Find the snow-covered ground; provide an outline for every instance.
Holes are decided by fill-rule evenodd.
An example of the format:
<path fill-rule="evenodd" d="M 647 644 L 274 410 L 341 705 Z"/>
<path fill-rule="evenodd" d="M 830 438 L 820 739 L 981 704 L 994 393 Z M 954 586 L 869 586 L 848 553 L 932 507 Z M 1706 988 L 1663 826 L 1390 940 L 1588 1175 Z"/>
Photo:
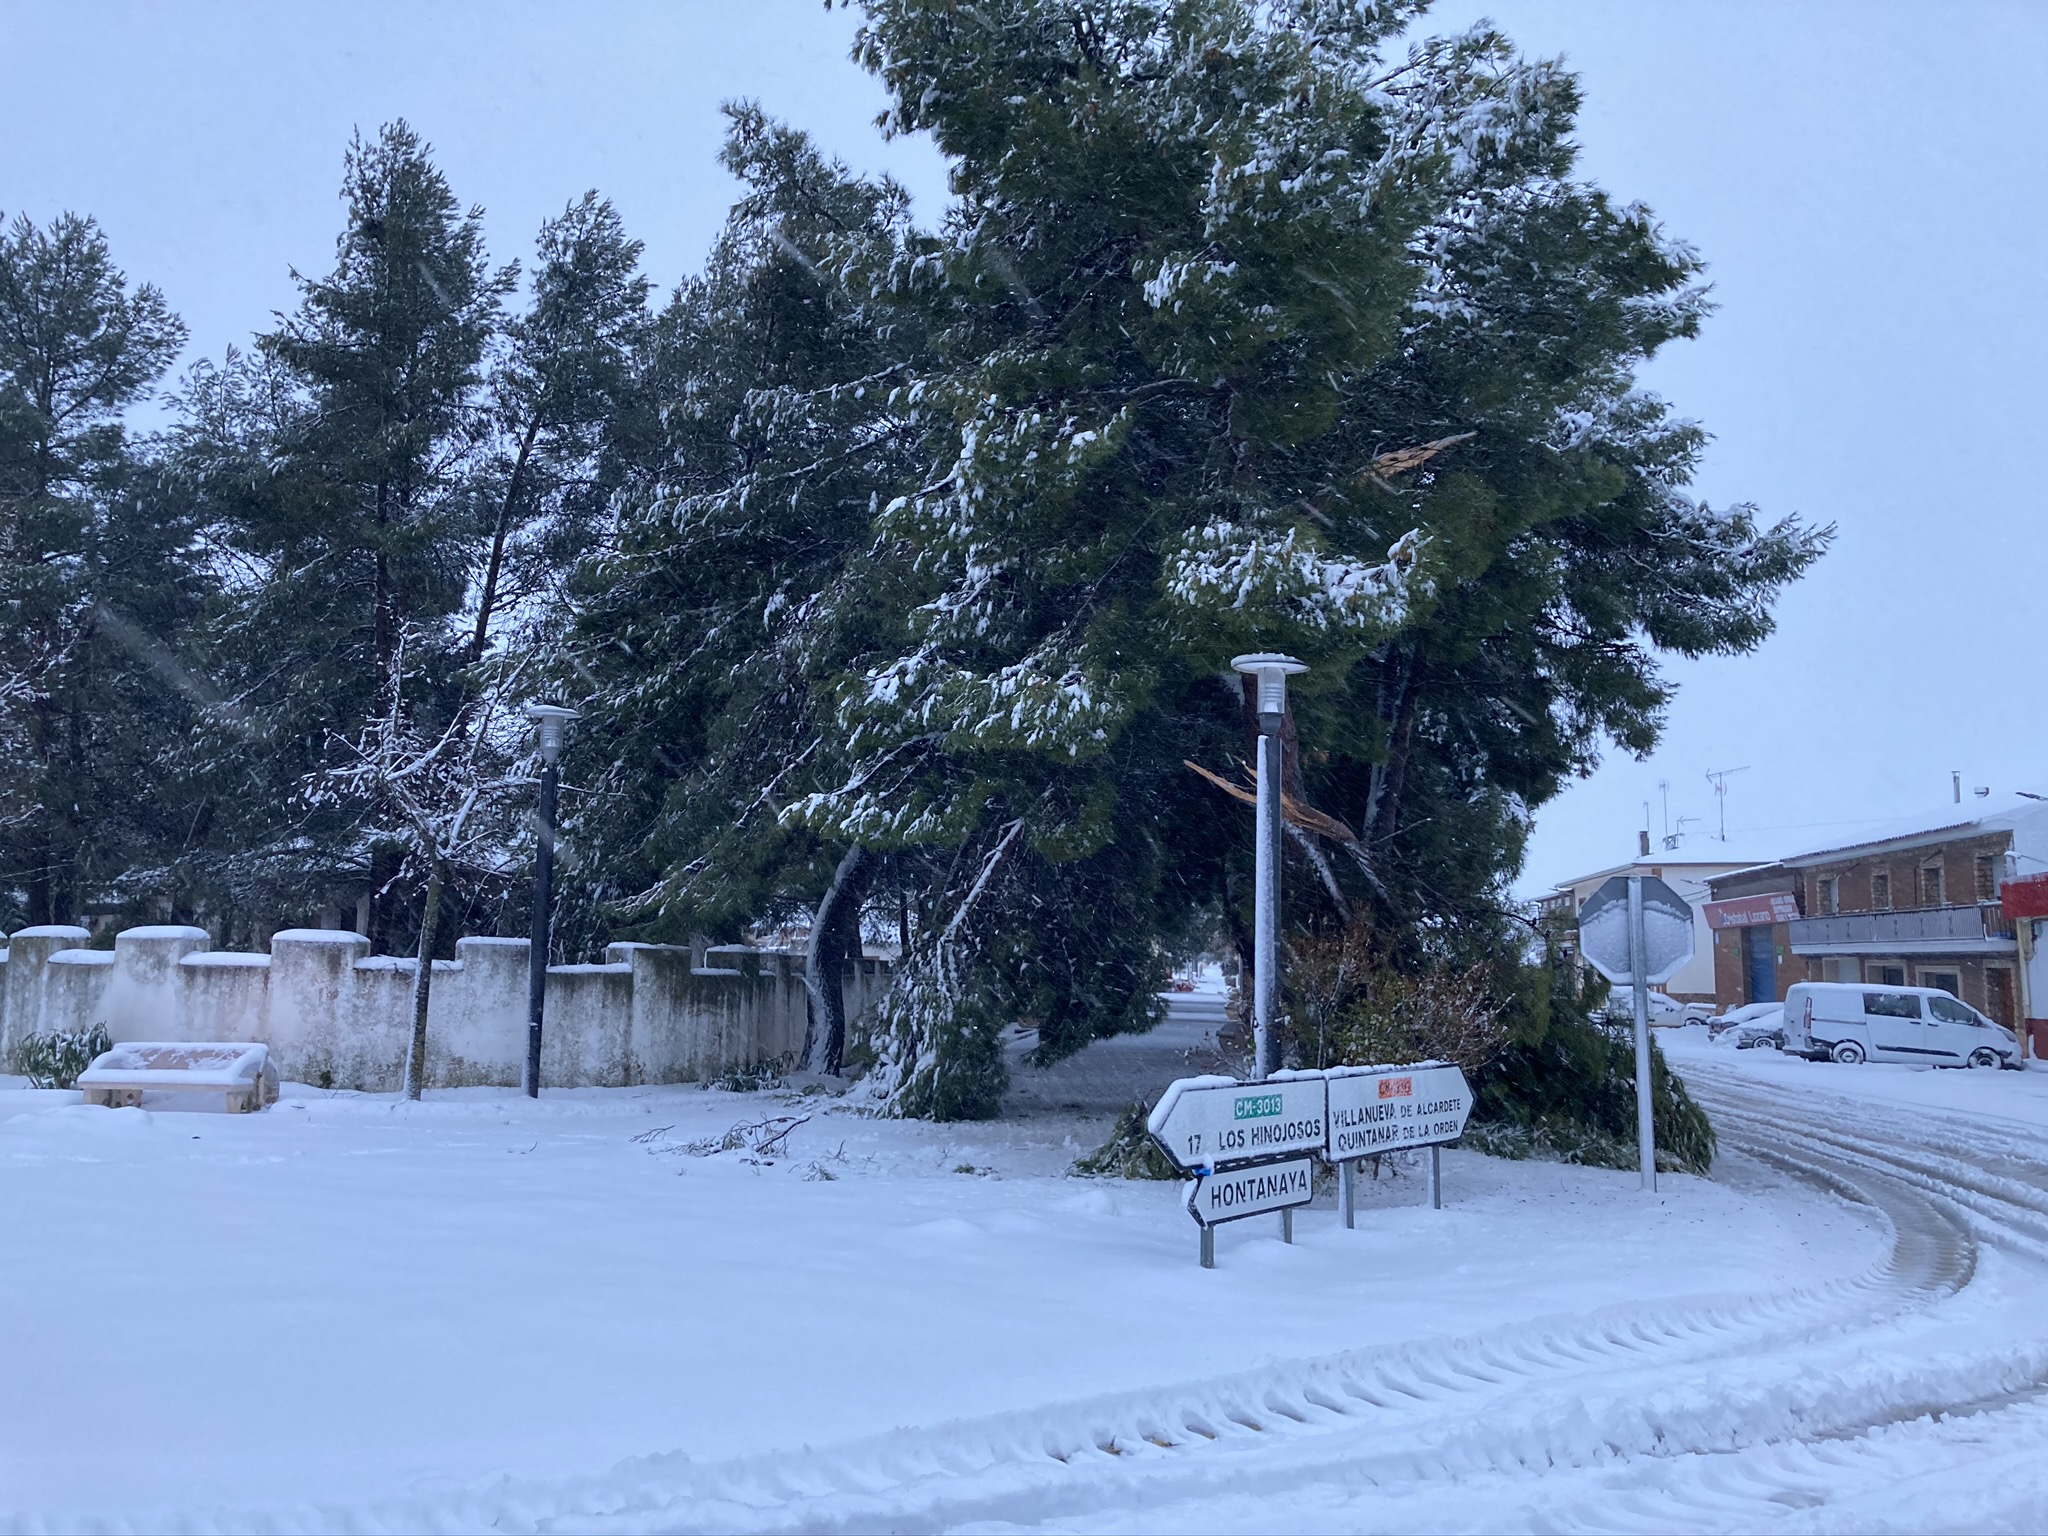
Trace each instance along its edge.
<path fill-rule="evenodd" d="M 1447 1210 L 1426 1210 L 1413 1174 L 1368 1182 L 1357 1231 L 1323 1208 L 1300 1215 L 1291 1249 L 1268 1217 L 1222 1230 L 1217 1270 L 1202 1272 L 1177 1186 L 1073 1179 L 1066 1167 L 1103 1137 L 1117 1099 L 1198 1063 L 1214 1000 L 1196 998 L 1160 1036 L 1103 1045 L 1050 1074 L 1022 1074 L 1015 1119 L 980 1127 L 875 1122 L 819 1097 L 664 1088 L 550 1094 L 537 1104 L 495 1089 L 435 1095 L 422 1104 L 293 1088 L 263 1115 L 87 1109 L 72 1095 L 0 1086 L 0 1306 L 14 1321 L 0 1402 L 0 1529 L 1105 1529 L 1722 1528 L 2047 1523 L 2048 1197 L 2040 1179 L 2048 1077 L 1973 1073 L 1888 1091 L 1885 1068 L 1824 1069 L 1677 1040 L 1672 1053 L 1715 1109 L 1727 1152 L 1714 1180 L 1667 1176 L 1652 1200 L 1629 1174 L 1447 1154 Z M 711 1149 L 738 1125 L 809 1113 L 770 1153 Z M 1968 1402 L 1972 1420 L 1920 1424 L 1928 1409 Z"/>

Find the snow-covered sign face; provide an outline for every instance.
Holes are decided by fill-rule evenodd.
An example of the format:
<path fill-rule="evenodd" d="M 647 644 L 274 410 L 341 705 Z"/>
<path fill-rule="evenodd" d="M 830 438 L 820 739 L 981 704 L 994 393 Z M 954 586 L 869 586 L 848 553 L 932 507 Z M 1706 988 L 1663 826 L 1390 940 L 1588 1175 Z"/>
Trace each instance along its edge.
<path fill-rule="evenodd" d="M 1328 1154 L 1332 1161 L 1343 1161 L 1391 1151 L 1452 1142 L 1462 1135 L 1474 1098 L 1462 1071 L 1453 1064 L 1381 1069 L 1362 1073 L 1332 1073 L 1327 1080 L 1330 1128 Z"/>
<path fill-rule="evenodd" d="M 1147 1124 L 1156 1141 L 1181 1168 L 1191 1171 L 1305 1151 L 1322 1151 L 1326 1137 L 1326 1098 L 1323 1080 L 1304 1075 L 1304 1079 L 1276 1079 L 1258 1083 L 1239 1083 L 1226 1078 L 1183 1079 L 1171 1084 Z"/>
<path fill-rule="evenodd" d="M 1643 876 L 1642 883 L 1646 981 L 1653 984 L 1666 981 L 1693 958 L 1694 950 L 1693 911 L 1689 903 L 1666 883 L 1655 876 Z M 1581 955 L 1612 982 L 1626 983 L 1633 980 L 1629 936 L 1628 876 L 1610 876 L 1581 909 L 1579 923 Z"/>
<path fill-rule="evenodd" d="M 1310 1204 L 1313 1188 L 1313 1162 L 1308 1156 L 1220 1171 L 1202 1169 L 1187 1187 L 1185 1206 L 1199 1225 L 1207 1227 L 1242 1218 Z"/>

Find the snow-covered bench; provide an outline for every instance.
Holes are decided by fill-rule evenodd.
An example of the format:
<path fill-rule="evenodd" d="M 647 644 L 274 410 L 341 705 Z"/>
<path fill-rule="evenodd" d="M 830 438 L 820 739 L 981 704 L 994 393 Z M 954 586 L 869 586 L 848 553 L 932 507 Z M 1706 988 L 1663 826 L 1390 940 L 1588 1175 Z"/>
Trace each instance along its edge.
<path fill-rule="evenodd" d="M 255 1112 L 277 1101 L 279 1079 L 263 1044 L 238 1043 L 128 1042 L 100 1055 L 77 1079 L 86 1103 L 117 1107 L 139 1106 L 146 1092 L 184 1092 L 219 1096 L 227 1112 Z"/>

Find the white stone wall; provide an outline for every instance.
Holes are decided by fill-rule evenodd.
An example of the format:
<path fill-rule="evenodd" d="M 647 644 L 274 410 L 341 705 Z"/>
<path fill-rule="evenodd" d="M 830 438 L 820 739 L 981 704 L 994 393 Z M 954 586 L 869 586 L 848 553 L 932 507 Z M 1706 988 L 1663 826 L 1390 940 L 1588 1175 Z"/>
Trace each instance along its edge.
<path fill-rule="evenodd" d="M 26 1034 L 106 1026 L 112 1039 L 247 1041 L 267 1044 L 283 1077 L 322 1086 L 389 1092 L 400 1086 L 410 1027 L 415 960 L 369 955 L 367 940 L 351 932 L 280 930 L 268 954 L 211 952 L 204 929 L 154 925 L 120 932 L 112 952 L 82 948 L 90 936 L 84 928 L 35 927 L 16 933 L 0 956 L 0 1055 Z M 687 948 L 615 943 L 602 964 L 549 967 L 544 1019 L 542 1082 L 555 1087 L 705 1080 L 793 1055 L 802 1048 L 806 1019 L 803 956 L 734 946 L 709 949 L 698 966 Z M 456 962 L 436 961 L 429 1013 L 429 1085 L 518 1085 L 525 1060 L 529 944 L 526 940 L 473 937 L 458 940 Z M 890 983 L 890 962 L 871 958 L 847 967 L 841 980 L 850 1019 L 872 1008 Z"/>

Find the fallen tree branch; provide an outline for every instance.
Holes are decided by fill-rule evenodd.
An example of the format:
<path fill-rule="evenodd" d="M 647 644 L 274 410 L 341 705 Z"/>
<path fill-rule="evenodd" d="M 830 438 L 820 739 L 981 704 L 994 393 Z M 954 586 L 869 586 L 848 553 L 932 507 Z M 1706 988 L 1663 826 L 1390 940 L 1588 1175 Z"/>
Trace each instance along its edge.
<path fill-rule="evenodd" d="M 1358 844 L 1359 838 L 1345 823 L 1286 793 L 1284 789 L 1281 796 L 1283 820 L 1293 826 L 1327 837 L 1344 844 Z M 1250 805 L 1257 805 L 1256 780 L 1251 788 L 1235 783 L 1189 760 L 1183 760 L 1185 766 L 1233 798 Z"/>

